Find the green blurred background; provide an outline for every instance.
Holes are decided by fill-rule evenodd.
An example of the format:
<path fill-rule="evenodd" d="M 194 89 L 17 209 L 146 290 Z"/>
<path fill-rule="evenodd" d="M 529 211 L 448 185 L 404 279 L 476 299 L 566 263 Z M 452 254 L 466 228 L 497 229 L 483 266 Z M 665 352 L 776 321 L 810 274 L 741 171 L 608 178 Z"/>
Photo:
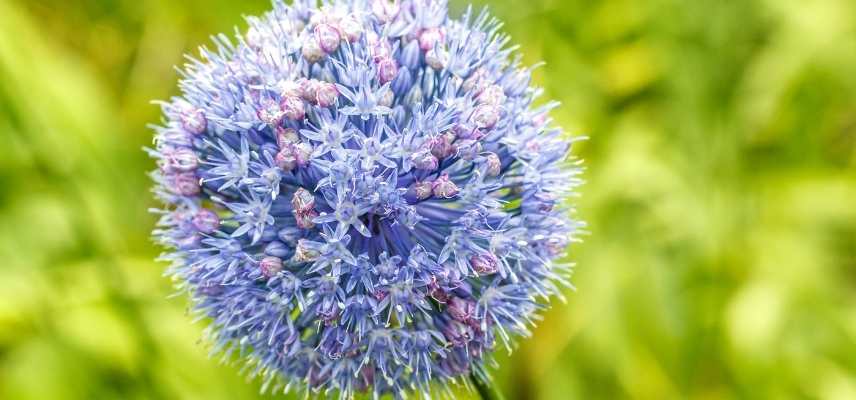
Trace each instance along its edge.
<path fill-rule="evenodd" d="M 764 1 L 510 0 L 490 4 L 530 63 L 547 60 L 536 76 L 548 96 L 564 102 L 554 116 L 570 133 L 590 136 L 577 152 L 587 160 L 586 184 L 578 201 L 580 215 L 590 223 L 590 236 L 572 250 L 577 291 L 555 304 L 532 338 L 510 356 L 502 355 L 496 380 L 509 399 L 670 399 L 791 398 L 856 399 L 856 3 L 848 0 Z M 145 210 L 153 205 L 145 172 L 154 165 L 140 149 L 152 140 L 145 124 L 159 121 L 158 109 L 148 101 L 176 94 L 175 65 L 212 34 L 243 25 L 241 16 L 267 10 L 268 1 L 0 0 L 0 351 L 0 399 L 257 399 L 258 382 L 245 383 L 235 368 L 208 360 L 200 335 L 203 325 L 189 323 L 186 298 L 167 299 L 172 290 L 148 236 L 154 220 Z"/>

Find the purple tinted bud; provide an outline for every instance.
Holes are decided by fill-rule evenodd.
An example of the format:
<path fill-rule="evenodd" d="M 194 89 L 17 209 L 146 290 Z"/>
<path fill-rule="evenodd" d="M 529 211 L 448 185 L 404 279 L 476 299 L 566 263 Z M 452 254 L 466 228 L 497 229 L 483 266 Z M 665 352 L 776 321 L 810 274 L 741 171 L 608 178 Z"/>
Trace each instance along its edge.
<path fill-rule="evenodd" d="M 394 19 L 398 15 L 400 8 L 399 0 L 373 0 L 371 6 L 372 11 L 379 22 L 386 23 Z"/>
<path fill-rule="evenodd" d="M 214 233 L 220 226 L 220 217 L 213 211 L 208 209 L 200 208 L 192 219 L 193 226 L 201 233 L 208 234 Z"/>
<path fill-rule="evenodd" d="M 306 239 L 299 239 L 297 245 L 295 249 L 294 260 L 297 262 L 308 262 L 316 260 L 321 254 L 311 246 L 310 242 Z"/>
<path fill-rule="evenodd" d="M 281 97 L 297 97 L 301 96 L 301 87 L 299 83 L 294 81 L 286 80 L 279 82 L 278 86 L 279 92 Z"/>
<path fill-rule="evenodd" d="M 320 82 L 314 79 L 308 79 L 302 78 L 297 81 L 297 85 L 299 86 L 299 97 L 306 101 L 311 102 L 315 102 L 317 99 L 317 85 Z"/>
<path fill-rule="evenodd" d="M 433 155 L 431 153 L 429 149 L 420 149 L 415 153 L 411 156 L 411 160 L 415 168 L 419 169 L 424 170 L 432 171 L 437 169 L 438 165 L 438 159 Z"/>
<path fill-rule="evenodd" d="M 165 173 L 182 172 L 188 172 L 196 170 L 198 166 L 198 158 L 193 150 L 188 148 L 177 148 L 173 149 L 168 149 L 163 152 L 163 169 Z"/>
<path fill-rule="evenodd" d="M 175 193 L 184 196 L 194 196 L 200 193 L 201 189 L 199 179 L 194 172 L 183 172 L 171 176 L 169 179 L 171 186 L 171 190 Z"/>
<path fill-rule="evenodd" d="M 429 180 L 423 181 L 418 181 L 412 184 L 408 190 L 408 194 L 410 198 L 421 201 L 427 199 L 432 195 L 433 187 L 433 182 Z"/>
<path fill-rule="evenodd" d="M 492 129 L 498 121 L 499 117 L 499 111 L 497 107 L 492 105 L 480 105 L 474 109 L 471 119 L 478 129 Z"/>
<path fill-rule="evenodd" d="M 398 67 L 396 61 L 392 58 L 384 58 L 379 61 L 377 66 L 377 70 L 378 78 L 381 84 L 384 84 L 391 81 L 395 78 L 398 73 Z"/>
<path fill-rule="evenodd" d="M 465 160 L 472 160 L 476 158 L 481 151 L 481 143 L 475 140 L 469 139 L 464 139 L 456 142 L 457 156 Z"/>
<path fill-rule="evenodd" d="M 447 313 L 455 320 L 462 323 L 467 323 L 474 318 L 476 306 L 475 302 L 458 297 L 451 297 L 447 304 Z"/>
<path fill-rule="evenodd" d="M 497 272 L 498 268 L 498 261 L 496 257 L 492 254 L 488 253 L 476 255 L 470 258 L 470 264 L 474 271 L 480 274 L 492 274 Z"/>
<path fill-rule="evenodd" d="M 287 145 L 282 148 L 275 158 L 276 165 L 284 171 L 289 172 L 293 170 L 297 167 L 298 163 L 295 146 L 291 145 Z"/>
<path fill-rule="evenodd" d="M 434 137 L 429 140 L 428 143 L 432 155 L 439 159 L 442 159 L 450 156 L 455 153 L 455 149 L 451 142 L 454 140 L 454 134 L 448 132 Z"/>
<path fill-rule="evenodd" d="M 501 165 L 502 167 L 501 161 L 498 156 L 494 153 L 490 152 L 485 156 L 486 174 L 491 177 L 495 177 L 499 175 L 501 171 Z"/>
<path fill-rule="evenodd" d="M 335 52 L 339 45 L 340 39 L 339 31 L 334 26 L 324 23 L 323 23 L 316 26 L 314 30 L 315 38 L 319 47 L 325 52 L 329 54 Z"/>
<path fill-rule="evenodd" d="M 295 159 L 298 167 L 303 167 L 309 164 L 313 150 L 312 146 L 304 141 L 293 146 Z"/>
<path fill-rule="evenodd" d="M 449 178 L 448 174 L 444 173 L 433 182 L 433 192 L 434 196 L 441 198 L 446 198 L 446 199 L 455 197 L 458 194 L 459 190 L 458 186 L 452 181 Z"/>
<path fill-rule="evenodd" d="M 477 99 L 480 104 L 498 106 L 505 102 L 506 96 L 501 86 L 495 85 L 490 85 L 483 90 L 478 96 Z"/>
<path fill-rule="evenodd" d="M 443 42 L 445 35 L 442 29 L 438 28 L 429 28 L 422 31 L 419 35 L 419 45 L 420 49 L 424 51 L 428 51 L 434 49 L 437 44 Z"/>
<path fill-rule="evenodd" d="M 296 130 L 292 128 L 288 128 L 276 127 L 276 136 L 277 144 L 280 149 L 283 149 L 291 145 L 293 145 L 299 142 L 299 137 Z"/>
<path fill-rule="evenodd" d="M 259 267 L 262 273 L 266 278 L 270 278 L 274 276 L 280 272 L 283 268 L 283 264 L 281 259 L 277 257 L 272 256 L 268 256 L 263 258 L 259 263 Z"/>
<path fill-rule="evenodd" d="M 353 15 L 348 15 L 343 18 L 339 23 L 339 29 L 343 38 L 345 38 L 348 42 L 353 43 L 359 40 L 362 35 L 363 30 L 361 25 Z"/>
<path fill-rule="evenodd" d="M 299 121 L 304 119 L 305 113 L 303 101 L 297 97 L 287 97 L 282 99 L 280 106 L 283 111 L 285 117 L 293 121 Z"/>
<path fill-rule="evenodd" d="M 279 103 L 271 99 L 264 99 L 257 112 L 257 115 L 260 120 L 265 123 L 273 126 L 278 125 L 281 121 L 284 115 Z"/>
<path fill-rule="evenodd" d="M 435 47 L 427 52 L 425 55 L 425 60 L 428 65 L 433 69 L 438 71 L 444 69 L 448 61 L 448 51 L 440 47 Z"/>
<path fill-rule="evenodd" d="M 317 212 L 313 210 L 302 212 L 295 210 L 294 213 L 293 211 L 297 226 L 301 229 L 308 230 L 313 229 L 316 225 L 314 221 L 318 216 Z"/>
<path fill-rule="evenodd" d="M 315 199 L 314 195 L 307 190 L 303 188 L 298 188 L 294 194 L 291 200 L 291 204 L 293 208 L 296 212 L 306 212 L 314 209 L 315 203 Z"/>
<path fill-rule="evenodd" d="M 302 49 L 302 54 L 305 60 L 311 63 L 315 63 L 320 61 L 327 55 L 324 51 L 316 39 L 315 41 L 313 37 L 309 39 L 304 41 Z"/>
<path fill-rule="evenodd" d="M 474 336 L 473 328 L 463 323 L 456 321 L 451 321 L 443 327 L 442 331 L 444 336 L 451 345 L 457 347 L 461 347 L 470 343 Z M 467 372 L 466 368 L 461 368 L 462 372 Z"/>
<path fill-rule="evenodd" d="M 302 232 L 298 229 L 294 227 L 289 226 L 279 230 L 277 233 L 277 238 L 283 242 L 294 245 L 301 236 Z"/>
<path fill-rule="evenodd" d="M 320 82 L 316 87 L 316 103 L 321 107 L 329 107 L 334 105 L 337 99 L 339 94 L 338 90 L 334 84 L 324 82 Z"/>
<path fill-rule="evenodd" d="M 180 119 L 182 128 L 191 134 L 198 135 L 204 133 L 207 127 L 207 120 L 204 111 L 201 109 L 190 107 L 180 113 Z"/>

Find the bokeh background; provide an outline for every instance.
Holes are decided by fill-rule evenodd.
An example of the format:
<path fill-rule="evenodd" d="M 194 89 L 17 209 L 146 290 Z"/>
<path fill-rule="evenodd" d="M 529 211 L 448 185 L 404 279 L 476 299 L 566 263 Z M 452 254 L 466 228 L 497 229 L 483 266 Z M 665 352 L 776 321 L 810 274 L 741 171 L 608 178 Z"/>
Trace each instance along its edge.
<path fill-rule="evenodd" d="M 774 399 L 789 398 L 856 399 L 856 3 L 849 0 L 682 1 L 678 0 L 504 0 L 490 4 L 531 64 L 545 59 L 536 81 L 564 105 L 553 116 L 572 134 L 590 136 L 576 151 L 587 160 L 586 184 L 578 201 L 580 215 L 590 223 L 590 235 L 570 252 L 578 265 L 567 303 L 556 302 L 533 337 L 510 356 L 502 355 L 496 381 L 508 399 Z M 140 149 L 152 141 L 146 124 L 159 121 L 158 109 L 148 101 L 176 94 L 174 66 L 212 34 L 244 25 L 241 16 L 267 10 L 268 1 L 0 0 L 0 399 L 258 399 L 258 382 L 245 383 L 236 368 L 211 361 L 199 336 L 203 325 L 189 323 L 186 298 L 168 298 L 172 291 L 147 235 L 153 224 L 147 172 L 154 165 Z"/>

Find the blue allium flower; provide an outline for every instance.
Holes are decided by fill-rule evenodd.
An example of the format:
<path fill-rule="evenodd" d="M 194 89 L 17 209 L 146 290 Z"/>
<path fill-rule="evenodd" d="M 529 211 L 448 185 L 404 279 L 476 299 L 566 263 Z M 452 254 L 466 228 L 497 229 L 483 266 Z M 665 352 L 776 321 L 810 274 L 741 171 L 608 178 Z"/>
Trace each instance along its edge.
<path fill-rule="evenodd" d="M 485 13 L 466 12 L 461 19 L 449 19 L 444 0 L 329 0 L 319 7 L 314 1 L 300 0 L 289 6 L 277 0 L 267 15 L 248 18 L 249 30 L 232 41 L 222 34 L 213 38 L 217 49 L 205 49 L 182 70 L 181 96 L 161 104 L 165 116 L 150 150 L 160 169 L 152 173 L 156 196 L 165 204 L 154 237 L 169 250 L 163 256 L 179 289 L 190 294 L 197 313 L 211 321 L 209 330 L 214 352 L 246 361 L 248 374 L 262 377 L 264 390 L 304 389 L 348 398 L 361 391 L 381 394 L 428 393 L 433 382 L 441 389 L 474 375 L 484 379 L 495 347 L 512 348 L 515 337 L 526 336 L 551 296 L 560 296 L 560 287 L 568 285 L 569 266 L 557 262 L 582 223 L 572 219 L 565 200 L 579 182 L 579 163 L 567 160 L 570 143 L 551 123 L 548 112 L 555 104 L 533 105 L 541 91 L 530 87 L 530 69 L 524 68 L 497 22 Z"/>

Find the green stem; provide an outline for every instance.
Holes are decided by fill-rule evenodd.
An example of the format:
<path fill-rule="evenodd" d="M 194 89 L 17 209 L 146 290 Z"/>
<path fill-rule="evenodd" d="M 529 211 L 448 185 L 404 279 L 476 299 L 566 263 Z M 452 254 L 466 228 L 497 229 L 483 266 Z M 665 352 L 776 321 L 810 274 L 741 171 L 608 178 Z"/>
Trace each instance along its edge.
<path fill-rule="evenodd" d="M 479 378 L 474 374 L 470 374 L 470 380 L 475 387 L 479 395 L 482 400 L 505 400 L 501 393 L 496 386 Z"/>

